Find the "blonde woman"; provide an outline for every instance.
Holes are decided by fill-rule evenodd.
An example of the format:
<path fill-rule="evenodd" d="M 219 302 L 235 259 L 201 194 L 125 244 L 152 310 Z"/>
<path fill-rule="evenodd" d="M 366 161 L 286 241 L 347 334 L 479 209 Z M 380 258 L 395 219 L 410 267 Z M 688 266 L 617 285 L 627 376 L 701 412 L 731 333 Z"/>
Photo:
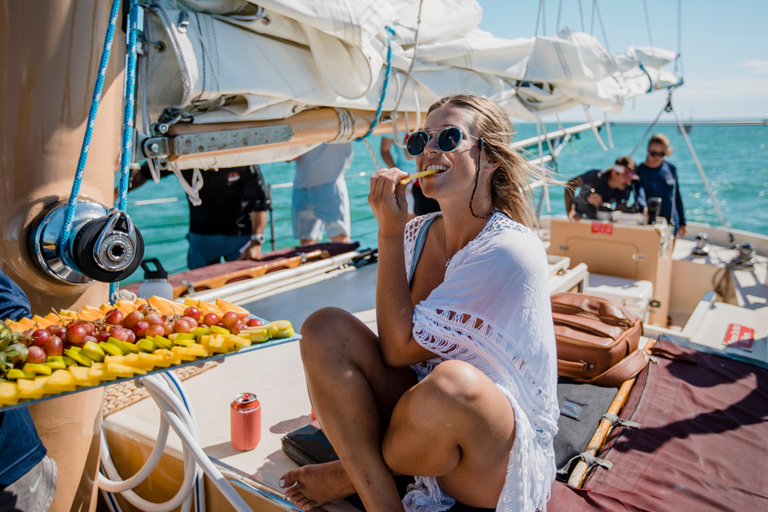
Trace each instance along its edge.
<path fill-rule="evenodd" d="M 379 252 L 376 296 L 378 335 L 346 311 L 328 308 L 315 312 L 302 326 L 301 350 L 312 406 L 340 461 L 306 467 L 286 473 L 281 481 L 288 498 L 305 511 L 356 492 L 369 512 L 381 510 L 444 511 L 457 501 L 470 506 L 509 511 L 543 511 L 556 473 L 552 440 L 557 430 L 556 359 L 544 247 L 531 229 L 534 219 L 526 186 L 534 172 L 509 145 L 513 132 L 508 116 L 490 100 L 461 95 L 442 99 L 430 107 L 424 130 L 411 134 L 406 145 L 421 171 L 436 169 L 437 173 L 422 179 L 423 194 L 438 200 L 442 212 L 421 216 L 406 224 L 405 186 L 399 183 L 407 174 L 396 168 L 382 169 L 372 177 L 369 202 L 379 223 Z M 392 474 L 415 475 L 416 479 L 401 502 Z"/>

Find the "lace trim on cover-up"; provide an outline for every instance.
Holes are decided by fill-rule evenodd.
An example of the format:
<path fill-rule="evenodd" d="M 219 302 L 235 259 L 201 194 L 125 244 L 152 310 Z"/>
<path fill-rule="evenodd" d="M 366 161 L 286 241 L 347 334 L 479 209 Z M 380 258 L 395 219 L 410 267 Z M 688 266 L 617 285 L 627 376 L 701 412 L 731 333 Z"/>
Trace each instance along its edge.
<path fill-rule="evenodd" d="M 413 367 L 420 380 L 442 361 L 456 359 L 470 363 L 484 373 L 504 392 L 514 409 L 517 427 L 516 438 L 511 452 L 505 485 L 498 503 L 498 511 L 523 511 L 545 510 L 555 472 L 554 452 L 552 440 L 557 430 L 558 406 L 556 396 L 555 347 L 548 293 L 545 252 L 538 237 L 530 230 L 497 212 L 477 237 L 455 255 L 446 272 L 445 281 L 424 301 L 415 307 L 413 335 L 419 344 L 440 356 Z M 427 510 L 439 512 L 451 506 L 434 479 L 418 477 L 403 502 L 407 510 Z M 437 214 L 416 218 L 406 228 L 405 249 L 406 270 L 410 273 L 415 240 L 425 221 Z"/>

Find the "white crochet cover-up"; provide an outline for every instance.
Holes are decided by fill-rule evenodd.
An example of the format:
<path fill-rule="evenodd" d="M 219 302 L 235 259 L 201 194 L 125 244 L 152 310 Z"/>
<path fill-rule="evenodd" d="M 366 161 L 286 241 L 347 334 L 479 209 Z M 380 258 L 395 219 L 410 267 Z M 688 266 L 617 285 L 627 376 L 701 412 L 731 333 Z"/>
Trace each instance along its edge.
<path fill-rule="evenodd" d="M 481 233 L 454 256 L 446 270 L 444 282 L 432 291 L 428 298 L 415 306 L 413 334 L 418 343 L 439 357 L 411 367 L 421 379 L 443 360 L 461 360 L 470 363 L 490 378 L 506 394 L 515 413 L 516 435 L 511 453 L 504 486 L 496 510 L 507 512 L 527 512 L 544 511 L 556 473 L 553 443 L 559 412 L 556 393 L 556 350 L 548 286 L 547 260 L 543 245 L 534 232 L 497 211 L 489 220 Z M 443 512 L 455 502 L 442 491 L 433 477 L 417 477 L 403 501 L 407 512 Z M 407 225 L 405 235 L 405 264 L 409 276 L 414 262 L 414 248 L 417 237 L 426 220 L 441 214 L 437 213 L 416 218 Z"/>

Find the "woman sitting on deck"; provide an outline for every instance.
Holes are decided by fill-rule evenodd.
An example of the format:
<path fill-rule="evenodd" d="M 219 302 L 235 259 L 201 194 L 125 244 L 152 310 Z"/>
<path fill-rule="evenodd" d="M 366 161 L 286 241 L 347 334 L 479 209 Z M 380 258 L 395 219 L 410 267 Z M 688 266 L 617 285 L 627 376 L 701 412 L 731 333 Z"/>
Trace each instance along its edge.
<path fill-rule="evenodd" d="M 470 506 L 509 511 L 543 511 L 556 473 L 552 440 L 557 429 L 556 360 L 545 251 L 531 227 L 534 221 L 526 186 L 534 171 L 509 145 L 514 131 L 507 115 L 494 102 L 476 97 L 460 95 L 442 99 L 430 107 L 424 130 L 410 135 L 406 149 L 417 158 L 418 171 L 438 169 L 439 173 L 420 179 L 424 194 L 439 201 L 442 212 L 418 217 L 406 225 L 405 173 L 396 168 L 379 170 L 371 179 L 369 202 L 379 223 L 379 252 L 376 296 L 378 336 L 350 313 L 329 307 L 315 312 L 302 326 L 301 352 L 313 409 L 340 460 L 326 464 L 307 466 L 286 473 L 281 481 L 289 499 L 305 511 L 357 492 L 367 510 L 447 510 L 455 500 Z M 401 503 L 393 478 L 393 473 L 418 476 Z"/>

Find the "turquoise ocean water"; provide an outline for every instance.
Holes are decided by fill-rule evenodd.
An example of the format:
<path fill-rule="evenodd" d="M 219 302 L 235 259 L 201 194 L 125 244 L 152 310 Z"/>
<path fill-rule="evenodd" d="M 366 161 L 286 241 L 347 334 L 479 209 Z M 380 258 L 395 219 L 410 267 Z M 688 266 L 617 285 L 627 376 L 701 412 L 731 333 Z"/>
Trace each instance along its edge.
<path fill-rule="evenodd" d="M 689 136 L 728 223 L 732 228 L 768 235 L 768 126 L 694 126 Z M 151 181 L 128 195 L 128 211 L 141 231 L 147 244 L 145 256 L 158 258 L 170 273 L 186 270 L 188 206 L 184 193 L 175 178 L 171 176 L 156 184 Z M 563 150 L 553 168 L 556 177 L 564 181 L 589 169 L 607 167 L 619 156 L 629 154 L 646 130 L 646 126 L 615 126 L 610 129 L 614 148 L 604 152 L 590 131 L 580 133 L 580 138 Z M 675 151 L 669 160 L 677 166 L 681 193 L 688 221 L 719 225 L 717 215 L 683 139 L 676 127 L 664 127 L 653 130 L 667 134 Z M 353 237 L 363 247 L 376 247 L 377 226 L 367 202 L 370 175 L 376 171 L 373 160 L 364 142 L 354 142 L 355 160 L 346 177 L 350 196 Z M 295 246 L 299 242 L 291 237 L 291 187 L 277 187 L 273 190 L 274 240 L 276 248 Z M 266 180 L 271 185 L 290 184 L 293 178 L 294 163 L 274 163 L 261 166 Z M 550 187 L 551 215 L 564 215 L 563 188 Z M 515 140 L 536 136 L 535 124 L 518 123 Z M 368 139 L 378 158 L 380 136 L 374 136 Z M 644 159 L 646 140 L 634 155 L 638 163 Z M 126 283 L 143 279 L 143 272 L 140 268 Z M 599 134 L 608 146 L 608 135 L 605 127 Z M 272 237 L 267 226 L 267 251 L 271 246 Z M 547 125 L 548 130 L 558 129 L 555 125 Z M 534 154 L 538 153 L 536 147 L 529 149 Z"/>

